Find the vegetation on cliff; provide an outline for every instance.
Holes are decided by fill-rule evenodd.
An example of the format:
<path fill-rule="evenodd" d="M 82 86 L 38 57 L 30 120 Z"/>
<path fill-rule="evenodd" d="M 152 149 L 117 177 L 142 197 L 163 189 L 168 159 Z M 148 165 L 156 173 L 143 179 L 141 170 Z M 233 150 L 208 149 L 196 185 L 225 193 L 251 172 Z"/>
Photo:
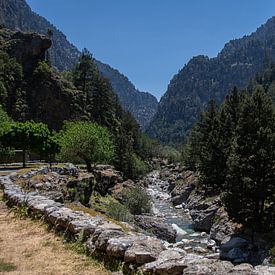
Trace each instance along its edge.
<path fill-rule="evenodd" d="M 27 32 L 35 32 L 46 36 L 52 40 L 52 46 L 47 53 L 52 65 L 60 71 L 72 71 L 82 53 L 73 45 L 69 42 L 64 34 L 44 18 L 33 12 L 26 2 L 25 0 L 0 0 L 0 24 L 4 24 L 8 28 L 12 30 Z M 122 74 L 108 65 L 94 59 L 94 62 L 101 74 L 109 80 L 113 90 L 117 94 L 120 103 L 124 110 L 131 112 L 131 113 L 142 127 L 146 126 L 152 118 L 157 109 L 157 99 L 152 95 L 148 93 L 144 93 L 137 90 L 127 77 Z"/>

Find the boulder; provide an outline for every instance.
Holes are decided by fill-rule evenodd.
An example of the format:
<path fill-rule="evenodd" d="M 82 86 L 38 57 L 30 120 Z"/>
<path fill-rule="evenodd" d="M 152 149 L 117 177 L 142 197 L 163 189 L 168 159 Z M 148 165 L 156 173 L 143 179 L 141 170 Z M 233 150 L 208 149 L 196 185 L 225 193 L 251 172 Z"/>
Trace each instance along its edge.
<path fill-rule="evenodd" d="M 135 265 L 141 265 L 156 260 L 159 254 L 165 249 L 163 245 L 160 241 L 160 240 L 150 237 L 146 236 L 138 236 L 134 241 L 132 245 L 129 249 L 127 249 L 125 253 L 124 258 L 125 263 L 129 264 L 131 263 Z"/>
<path fill-rule="evenodd" d="M 211 207 L 205 210 L 199 210 L 195 209 L 190 211 L 190 214 L 193 220 L 193 226 L 194 230 L 200 231 L 204 231 L 208 233 L 209 233 L 213 224 L 215 215 L 218 209 L 218 207 L 214 206 Z"/>
<path fill-rule="evenodd" d="M 249 243 L 246 239 L 239 237 L 232 237 L 229 239 L 225 240 L 223 244 L 222 244 L 220 248 L 222 252 L 227 252 L 234 248 L 242 248 L 246 247 Z"/>
<path fill-rule="evenodd" d="M 99 235 L 95 243 L 95 245 L 96 249 L 101 251 L 105 252 L 107 247 L 108 243 L 109 240 L 114 237 L 124 236 L 124 233 L 122 231 L 116 230 L 105 230 Z"/>
<path fill-rule="evenodd" d="M 210 238 L 215 240 L 218 244 L 220 244 L 227 238 L 235 234 L 240 226 L 239 225 L 234 223 L 229 219 L 228 214 L 224 209 L 224 207 L 220 207 L 222 208 L 219 208 L 215 215 L 213 224 L 210 231 Z"/>
<path fill-rule="evenodd" d="M 156 274 L 161 274 L 159 275 L 166 274 L 177 275 L 182 274 L 183 270 L 187 267 L 186 266 L 184 259 L 186 253 L 182 252 L 182 253 L 175 251 L 171 250 L 168 250 L 161 252 L 159 256 L 156 261 L 149 263 L 145 264 L 142 268 L 141 270 L 145 273 Z"/>
<path fill-rule="evenodd" d="M 127 249 L 128 249 L 132 246 L 135 239 L 135 236 L 132 236 L 129 235 L 125 236 L 120 236 L 109 239 L 107 245 L 106 251 L 108 255 L 117 258 L 123 258 Z"/>
<path fill-rule="evenodd" d="M 94 190 L 101 194 L 103 196 L 108 195 L 106 194 L 111 193 L 111 189 L 118 183 L 123 181 L 121 173 L 113 169 L 105 169 L 99 168 L 101 169 L 94 169 L 93 171 L 93 175 L 94 173 L 96 183 L 94 187 Z"/>
<path fill-rule="evenodd" d="M 139 215 L 135 215 L 135 220 L 138 226 L 145 230 L 147 230 L 152 233 L 159 238 L 165 240 L 169 242 L 174 242 L 176 241 L 177 233 L 175 229 L 170 225 L 167 224 L 163 222 L 158 218 L 156 218 L 151 216 Z"/>

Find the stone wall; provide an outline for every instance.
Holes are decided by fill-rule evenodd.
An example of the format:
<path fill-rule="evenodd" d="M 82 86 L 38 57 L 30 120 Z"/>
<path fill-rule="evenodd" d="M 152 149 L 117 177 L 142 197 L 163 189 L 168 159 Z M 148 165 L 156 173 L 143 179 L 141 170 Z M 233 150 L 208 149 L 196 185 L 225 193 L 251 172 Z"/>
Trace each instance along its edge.
<path fill-rule="evenodd" d="M 85 245 L 91 254 L 99 252 L 111 259 L 121 260 L 124 264 L 124 271 L 135 273 L 140 270 L 149 274 L 223 274 L 231 273 L 236 274 L 274 274 L 275 268 L 261 266 L 254 268 L 251 265 L 245 264 L 234 266 L 232 263 L 209 257 L 192 254 L 188 254 L 184 251 L 178 248 L 169 248 L 169 244 L 158 239 L 134 232 L 125 232 L 122 227 L 100 216 L 93 217 L 82 212 L 72 210 L 61 203 L 56 202 L 44 196 L 34 193 L 26 193 L 18 186 L 13 181 L 14 173 L 9 176 L 0 177 L 0 186 L 3 190 L 4 198 L 9 206 L 22 206 L 27 207 L 30 214 L 44 217 L 46 222 L 55 227 L 68 233 L 72 236 L 76 238 L 81 234 L 85 237 Z"/>

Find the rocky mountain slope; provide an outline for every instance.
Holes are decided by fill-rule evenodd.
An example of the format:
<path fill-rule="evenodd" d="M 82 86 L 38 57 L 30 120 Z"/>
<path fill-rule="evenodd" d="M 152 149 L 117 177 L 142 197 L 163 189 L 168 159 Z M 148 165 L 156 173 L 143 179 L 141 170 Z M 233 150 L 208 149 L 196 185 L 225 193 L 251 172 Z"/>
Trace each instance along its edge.
<path fill-rule="evenodd" d="M 248 36 L 228 42 L 216 58 L 210 58 L 206 56 L 197 56 L 193 58 L 174 76 L 169 85 L 167 91 L 160 101 L 157 113 L 151 122 L 147 130 L 150 136 L 158 139 L 165 143 L 181 143 L 190 129 L 198 119 L 200 113 L 204 108 L 210 99 L 215 99 L 219 105 L 224 99 L 229 91 L 235 86 L 242 88 L 246 86 L 249 80 L 257 74 L 263 71 L 265 62 L 275 58 L 275 17 L 270 19 L 255 32 Z"/>
<path fill-rule="evenodd" d="M 66 36 L 48 21 L 44 18 L 33 12 L 26 2 L 25 0 L 0 0 L 0 23 L 13 30 L 31 31 L 46 35 L 49 28 L 53 31 L 52 40 L 52 47 L 50 50 L 50 56 L 52 64 L 60 71 L 72 69 L 78 60 L 80 53 L 78 49 L 67 40 Z M 114 91 L 118 96 L 121 104 L 124 109 L 131 112 L 143 128 L 149 122 L 156 111 L 158 102 L 155 97 L 148 93 L 140 93 L 129 80 L 118 71 L 109 66 L 98 61 L 96 61 L 100 72 L 107 78 L 109 79 Z"/>

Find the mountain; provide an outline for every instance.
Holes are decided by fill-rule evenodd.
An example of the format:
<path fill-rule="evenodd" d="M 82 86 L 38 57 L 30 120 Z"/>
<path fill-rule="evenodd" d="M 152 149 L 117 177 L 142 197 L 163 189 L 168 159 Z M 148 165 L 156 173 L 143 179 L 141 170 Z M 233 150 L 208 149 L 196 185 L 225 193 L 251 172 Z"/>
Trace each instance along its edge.
<path fill-rule="evenodd" d="M 264 64 L 275 59 L 275 17 L 270 19 L 255 32 L 248 36 L 228 42 L 219 54 L 214 58 L 209 58 L 206 56 L 197 56 L 191 59 L 172 79 L 165 94 L 160 101 L 157 112 L 147 129 L 147 133 L 152 137 L 157 139 L 164 143 L 182 143 L 191 128 L 198 119 L 200 113 L 205 107 L 207 103 L 210 99 L 214 99 L 218 104 L 222 103 L 229 91 L 235 86 L 242 88 L 246 87 L 250 79 L 259 73 L 263 73 Z"/>
<path fill-rule="evenodd" d="M 77 62 L 81 52 L 72 44 L 67 40 L 66 36 L 48 21 L 44 18 L 33 12 L 26 2 L 25 0 L 0 0 L 0 23 L 13 30 L 21 30 L 27 32 L 29 31 L 47 35 L 48 29 L 53 30 L 52 41 L 52 46 L 49 52 L 52 64 L 60 71 L 69 70 L 73 68 Z M 137 90 L 131 82 L 122 74 L 108 65 L 102 63 L 96 60 L 98 68 L 102 75 L 109 79 L 110 82 L 114 91 L 117 95 L 122 106 L 125 110 L 130 111 L 143 128 L 147 125 L 155 113 L 156 112 L 158 103 L 156 98 L 152 95 L 148 93 L 143 93 Z"/>

